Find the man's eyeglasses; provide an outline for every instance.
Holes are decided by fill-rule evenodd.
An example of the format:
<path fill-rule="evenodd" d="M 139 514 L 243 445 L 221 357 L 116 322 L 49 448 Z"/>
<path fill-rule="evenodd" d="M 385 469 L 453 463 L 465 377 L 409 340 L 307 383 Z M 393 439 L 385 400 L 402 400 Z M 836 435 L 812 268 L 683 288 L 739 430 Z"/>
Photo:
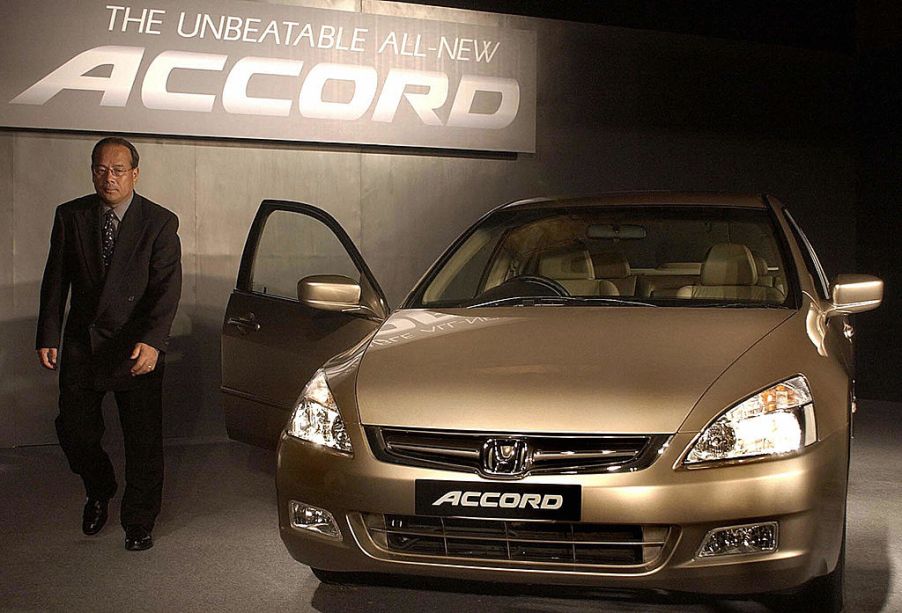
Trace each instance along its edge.
<path fill-rule="evenodd" d="M 94 176 L 100 178 L 105 177 L 108 172 L 114 177 L 118 178 L 123 176 L 126 173 L 133 169 L 132 168 L 97 166 L 92 166 L 91 168 Z"/>

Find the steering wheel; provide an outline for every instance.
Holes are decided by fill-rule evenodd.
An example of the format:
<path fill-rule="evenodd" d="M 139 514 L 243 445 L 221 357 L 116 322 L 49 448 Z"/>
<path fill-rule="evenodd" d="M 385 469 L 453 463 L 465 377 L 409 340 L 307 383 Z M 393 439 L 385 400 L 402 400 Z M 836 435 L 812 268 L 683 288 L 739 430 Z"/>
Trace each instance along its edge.
<path fill-rule="evenodd" d="M 565 297 L 570 296 L 569 291 L 561 284 L 555 280 L 544 276 L 527 274 L 513 277 L 505 281 L 502 285 L 518 282 L 535 285 L 552 292 L 558 296 Z"/>

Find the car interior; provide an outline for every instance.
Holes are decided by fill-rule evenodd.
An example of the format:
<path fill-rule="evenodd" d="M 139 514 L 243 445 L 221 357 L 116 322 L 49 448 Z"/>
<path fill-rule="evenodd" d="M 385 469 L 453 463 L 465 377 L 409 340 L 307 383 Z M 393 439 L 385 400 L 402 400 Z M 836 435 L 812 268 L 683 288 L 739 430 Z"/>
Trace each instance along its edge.
<path fill-rule="evenodd" d="M 779 252 L 771 236 L 764 232 L 740 231 L 736 224 L 725 222 L 696 221 L 697 228 L 684 228 L 684 234 L 696 239 L 699 233 L 708 240 L 692 242 L 705 248 L 697 259 L 670 260 L 667 255 L 686 255 L 678 233 L 663 224 L 635 223 L 628 224 L 594 223 L 590 220 L 562 216 L 544 219 L 508 231 L 499 242 L 486 266 L 477 296 L 484 299 L 486 291 L 525 277 L 551 280 L 565 289 L 568 296 L 589 297 L 621 297 L 637 299 L 749 301 L 776 304 L 783 303 L 786 297 L 786 276 L 779 262 Z M 731 237 L 744 234 L 746 239 L 742 242 Z M 762 253 L 770 255 L 770 262 Z M 501 295 L 493 291 L 490 296 Z"/>

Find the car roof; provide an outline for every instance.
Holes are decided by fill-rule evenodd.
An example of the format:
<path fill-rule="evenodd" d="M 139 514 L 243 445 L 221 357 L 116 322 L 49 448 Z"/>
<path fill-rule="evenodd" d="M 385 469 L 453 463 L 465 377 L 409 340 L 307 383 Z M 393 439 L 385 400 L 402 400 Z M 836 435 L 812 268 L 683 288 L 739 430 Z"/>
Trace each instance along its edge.
<path fill-rule="evenodd" d="M 535 209 L 565 207 L 602 206 L 636 206 L 685 205 L 748 208 L 767 208 L 767 196 L 763 194 L 716 192 L 635 191 L 630 192 L 612 192 L 592 196 L 559 198 L 546 197 L 525 199 L 503 205 L 500 209 Z"/>

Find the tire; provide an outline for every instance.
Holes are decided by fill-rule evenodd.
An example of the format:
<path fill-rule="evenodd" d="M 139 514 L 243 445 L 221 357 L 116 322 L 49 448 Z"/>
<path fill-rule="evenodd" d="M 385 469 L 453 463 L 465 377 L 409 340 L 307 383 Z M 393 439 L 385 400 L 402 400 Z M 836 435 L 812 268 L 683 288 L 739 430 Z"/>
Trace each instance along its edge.
<path fill-rule="evenodd" d="M 810 582 L 805 594 L 803 593 L 808 610 L 826 613 L 840 613 L 844 606 L 844 578 L 845 556 L 845 531 L 837 565 L 832 573 L 817 578 Z"/>
<path fill-rule="evenodd" d="M 845 566 L 847 531 L 847 506 L 845 506 L 842 521 L 843 530 L 840 550 L 836 566 L 833 571 L 825 575 L 812 579 L 799 590 L 787 595 L 775 595 L 770 598 L 765 598 L 762 602 L 778 611 L 792 611 L 802 613 L 841 613 L 844 607 L 845 595 Z M 851 454 L 851 439 L 848 440 L 847 454 Z M 848 486 L 848 464 L 847 462 L 846 482 Z M 848 490 L 846 496 L 846 505 L 848 500 Z M 851 418 L 851 405 L 849 415 Z"/>
<path fill-rule="evenodd" d="M 804 585 L 799 591 L 789 595 L 766 599 L 765 604 L 778 611 L 792 611 L 802 613 L 842 613 L 844 605 L 845 531 L 836 567 L 831 573 L 813 579 Z"/>
<path fill-rule="evenodd" d="M 328 585 L 334 585 L 338 586 L 343 585 L 348 585 L 353 583 L 354 576 L 352 573 L 348 573 L 336 571 L 332 571 L 315 568 L 310 568 L 315 577 L 322 583 Z"/>

